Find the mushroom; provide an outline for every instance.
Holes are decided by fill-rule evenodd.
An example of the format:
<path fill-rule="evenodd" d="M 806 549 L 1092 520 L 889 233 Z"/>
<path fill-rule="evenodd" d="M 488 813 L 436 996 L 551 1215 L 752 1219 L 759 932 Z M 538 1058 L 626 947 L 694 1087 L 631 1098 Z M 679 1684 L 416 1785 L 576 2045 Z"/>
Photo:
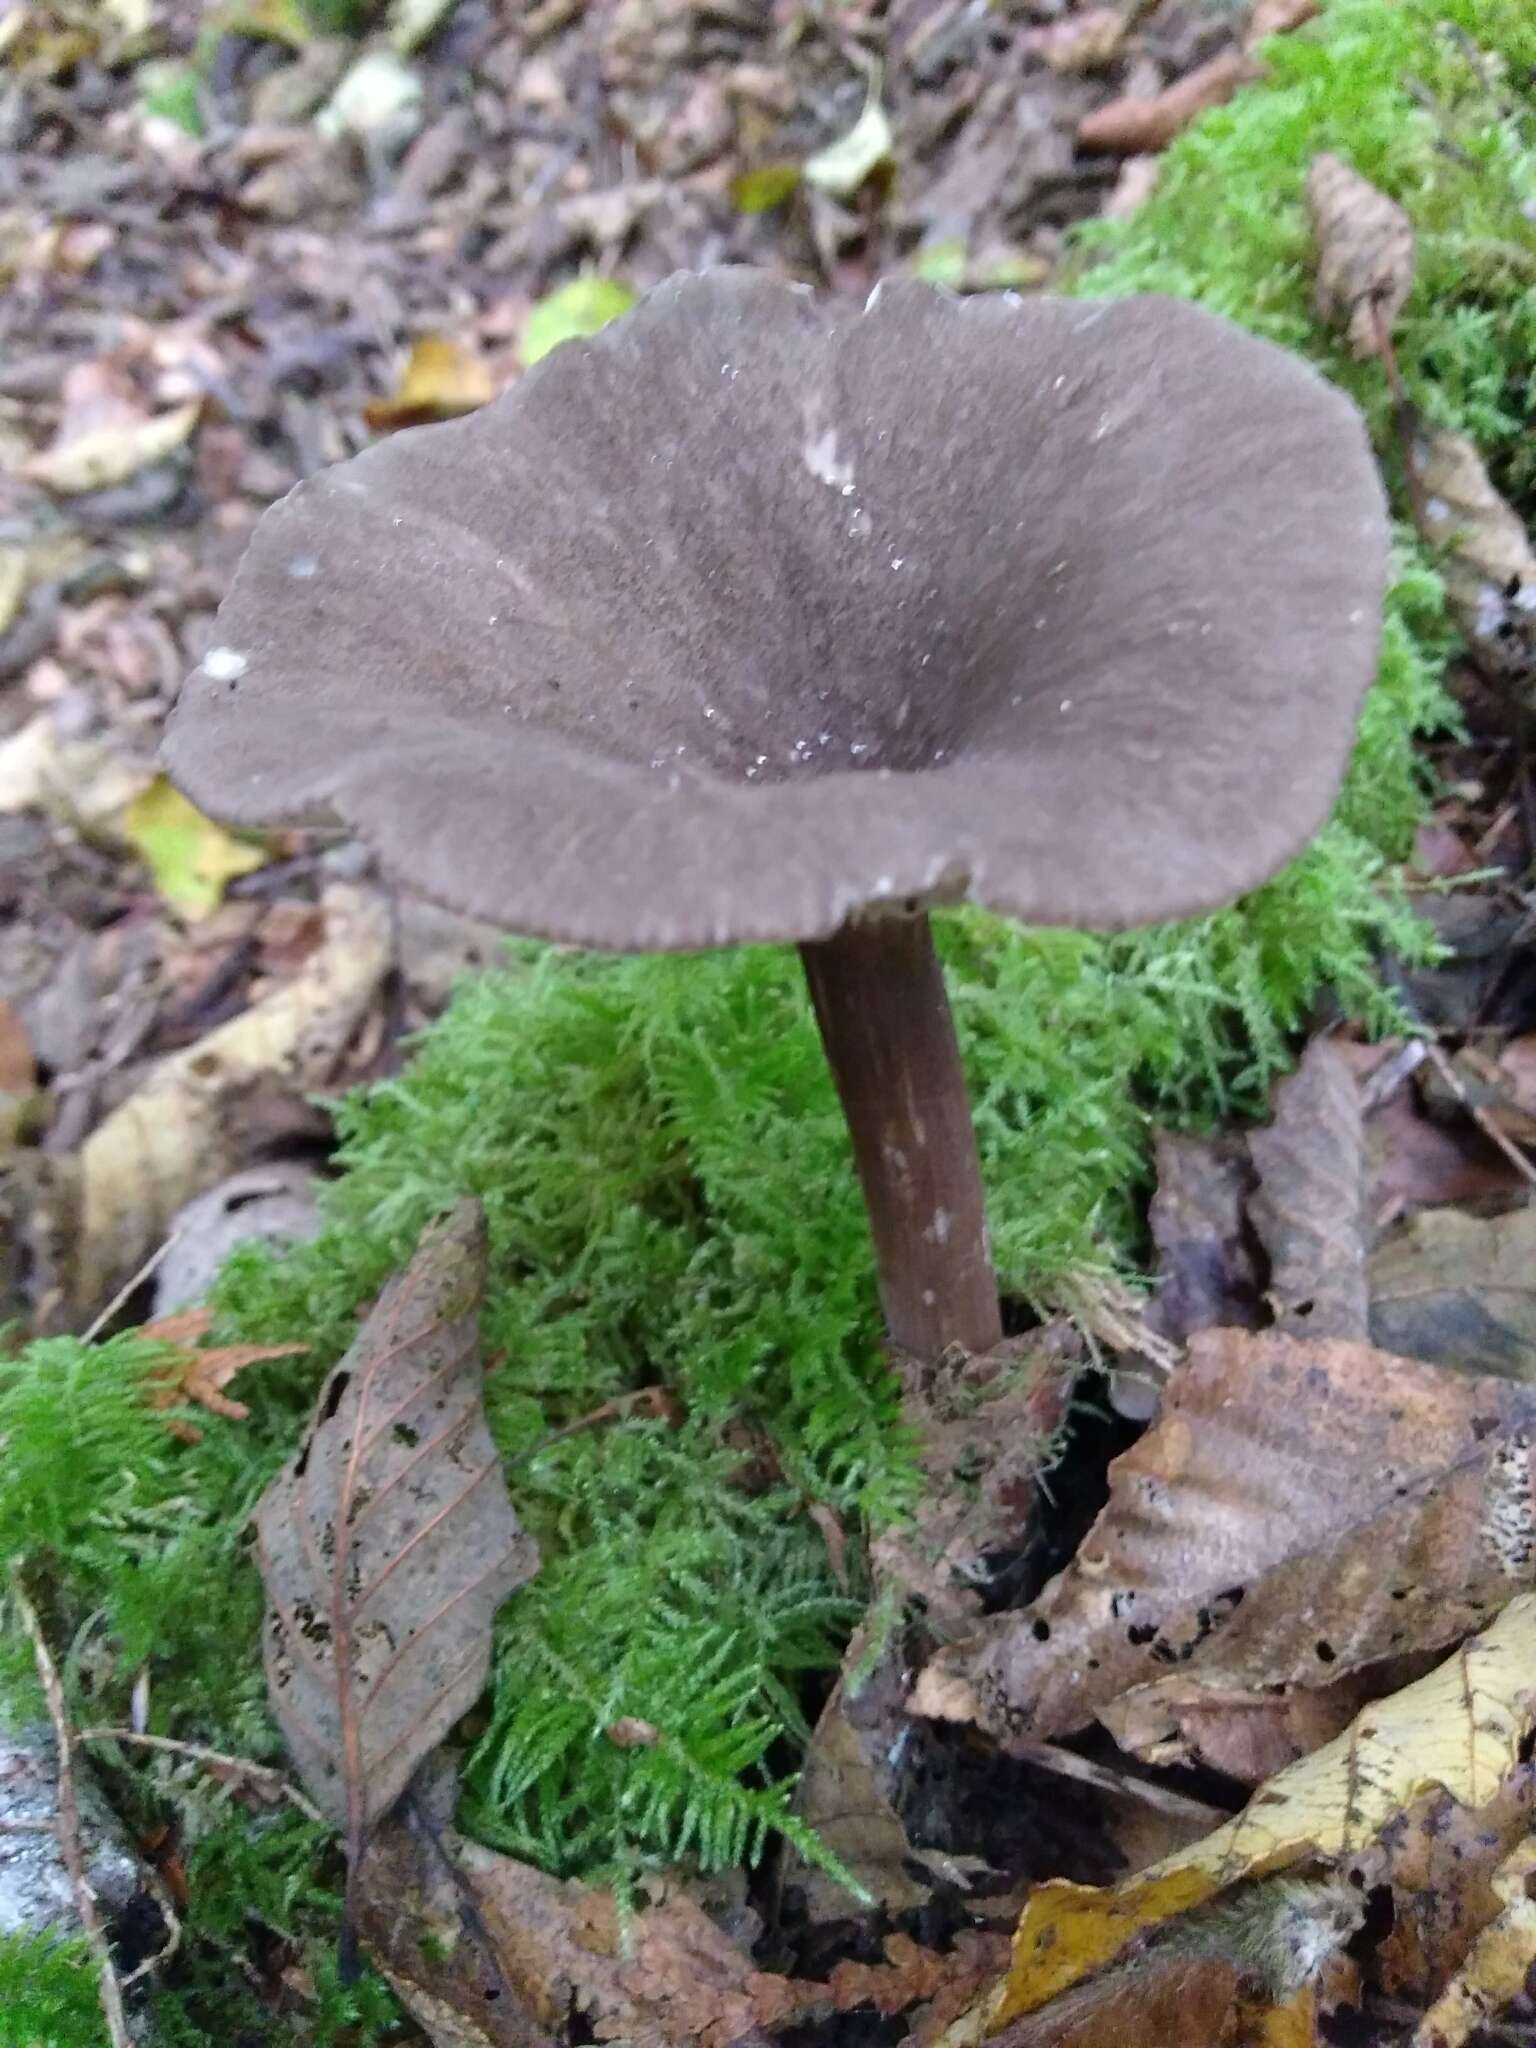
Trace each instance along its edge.
<path fill-rule="evenodd" d="M 1374 664 L 1387 554 L 1383 496 L 1361 421 L 1349 401 L 1296 358 L 1182 302 L 953 299 L 918 283 L 886 283 L 861 307 L 822 301 L 765 273 L 729 269 L 672 278 L 599 336 L 560 348 L 487 409 L 455 423 L 404 432 L 301 485 L 262 519 L 165 742 L 170 774 L 200 806 L 237 824 L 337 818 L 366 838 L 400 882 L 461 912 L 561 942 L 626 951 L 798 943 L 863 1184 L 890 1338 L 917 1355 L 995 1344 L 1001 1321 L 965 1079 L 927 912 L 965 899 L 1028 922 L 1109 930 L 1206 911 L 1259 884 L 1298 852 L 1331 810 Z"/>

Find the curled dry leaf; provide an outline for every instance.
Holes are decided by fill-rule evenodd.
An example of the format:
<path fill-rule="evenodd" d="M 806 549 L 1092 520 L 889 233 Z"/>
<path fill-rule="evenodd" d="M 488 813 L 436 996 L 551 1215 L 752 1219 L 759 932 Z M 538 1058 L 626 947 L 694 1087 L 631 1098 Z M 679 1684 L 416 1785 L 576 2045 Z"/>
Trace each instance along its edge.
<path fill-rule="evenodd" d="M 1420 423 L 1413 435 L 1409 452 L 1414 520 L 1424 538 L 1440 552 L 1440 567 L 1455 614 L 1477 664 L 1493 681 L 1514 680 L 1528 692 L 1536 672 L 1536 556 L 1524 523 L 1493 483 L 1474 444 L 1462 434 Z"/>
<path fill-rule="evenodd" d="M 390 960 L 388 905 L 376 893 L 338 884 L 325 893 L 325 941 L 295 977 L 238 1017 L 166 1060 L 89 1135 L 57 1192 L 74 1214 L 73 1245 L 66 1293 L 75 1312 L 89 1314 L 159 1243 L 181 1204 L 242 1164 L 244 1108 L 256 1088 L 277 1082 L 301 1096 L 325 1086 L 375 995 Z"/>
<path fill-rule="evenodd" d="M 800 173 L 807 184 L 838 199 L 850 199 L 878 167 L 890 160 L 894 143 L 891 124 L 880 99 L 878 78 L 872 80 L 864 109 L 855 124 L 845 134 L 805 160 Z"/>
<path fill-rule="evenodd" d="M 1381 336 L 1389 334 L 1413 286 L 1415 247 L 1413 226 L 1406 212 L 1334 154 L 1324 153 L 1313 158 L 1307 178 L 1307 198 L 1319 254 L 1315 301 L 1319 318 L 1346 325 L 1354 355 L 1361 359 L 1381 352 Z"/>
<path fill-rule="evenodd" d="M 1126 1744 L 1163 1762 L 1205 1751 L 1209 1706 L 1273 1698 L 1278 1688 L 1314 1693 L 1385 1660 L 1440 1648 L 1480 1625 L 1529 1579 L 1536 1535 L 1529 1466 L 1536 1393 L 1501 1380 L 1451 1374 L 1356 1343 L 1303 1343 L 1280 1334 L 1216 1330 L 1196 1334 L 1150 1431 L 1110 1467 L 1110 1500 L 1073 1560 L 1026 1610 L 998 1618 L 939 1655 L 921 1676 L 913 1699 L 917 1712 L 978 1723 L 1005 1745 L 1016 1738 L 1046 1739 L 1099 1718 Z"/>
<path fill-rule="evenodd" d="M 1159 152 L 1204 111 L 1228 101 L 1241 85 L 1260 75 L 1252 59 L 1234 49 L 1216 56 L 1152 98 L 1121 97 L 1086 115 L 1077 126 L 1077 140 L 1081 148 L 1129 156 Z"/>
<path fill-rule="evenodd" d="M 1370 1260 L 1371 1332 L 1375 1342 L 1404 1354 L 1455 1368 L 1526 1381 L 1536 1381 L 1536 1209 L 1526 1208 L 1488 1219 L 1449 1209 L 1427 1210 L 1411 1218 L 1384 1241 Z"/>
<path fill-rule="evenodd" d="M 1433 1672 L 1394 1696 L 1374 1703 L 1338 1739 L 1270 1780 L 1238 1816 L 1211 1834 L 1114 1887 L 1095 1889 L 1056 1879 L 1035 1889 L 1019 1919 L 1008 1978 L 981 2009 L 982 2026 L 947 2038 L 969 2041 L 1038 2009 L 1118 1957 L 1142 1931 L 1199 1907 L 1247 1879 L 1317 1862 L 1336 1867 L 1340 1875 L 1420 1797 L 1442 1791 L 1464 1809 L 1487 1807 L 1519 1767 L 1536 1718 L 1536 1595 L 1522 1593 L 1484 1633 L 1469 1640 Z"/>
<path fill-rule="evenodd" d="M 1348 1060 L 1331 1040 L 1314 1038 L 1296 1071 L 1277 1086 L 1272 1124 L 1249 1135 L 1249 1150 L 1259 1183 L 1249 1202 L 1249 1215 L 1270 1262 L 1269 1300 L 1277 1329 L 1308 1338 L 1364 1339 L 1368 1331 L 1365 1247 L 1363 1126 L 1358 1085 Z"/>
<path fill-rule="evenodd" d="M 465 1202 L 425 1233 L 408 1268 L 387 1286 L 346 1356 L 327 1381 L 303 1447 L 270 1484 L 257 1509 L 258 1561 L 270 1602 L 263 1647 L 272 1706 L 306 1787 L 327 1817 L 346 1826 L 352 1869 L 357 1871 L 366 1831 L 397 1799 L 415 1768 L 478 1697 L 489 1671 L 492 1623 L 498 1606 L 537 1569 L 537 1548 L 518 1523 L 483 1413 L 478 1321 L 486 1258 L 484 1217 L 477 1203 Z"/>

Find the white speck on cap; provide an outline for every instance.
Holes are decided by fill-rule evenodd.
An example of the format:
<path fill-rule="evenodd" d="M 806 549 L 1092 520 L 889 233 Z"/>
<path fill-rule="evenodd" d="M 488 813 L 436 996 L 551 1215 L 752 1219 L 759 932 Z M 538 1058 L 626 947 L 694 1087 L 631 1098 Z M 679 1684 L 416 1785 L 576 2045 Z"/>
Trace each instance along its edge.
<path fill-rule="evenodd" d="M 246 673 L 249 659 L 242 653 L 230 647 L 215 647 L 205 655 L 202 664 L 205 673 L 216 681 L 235 681 Z"/>

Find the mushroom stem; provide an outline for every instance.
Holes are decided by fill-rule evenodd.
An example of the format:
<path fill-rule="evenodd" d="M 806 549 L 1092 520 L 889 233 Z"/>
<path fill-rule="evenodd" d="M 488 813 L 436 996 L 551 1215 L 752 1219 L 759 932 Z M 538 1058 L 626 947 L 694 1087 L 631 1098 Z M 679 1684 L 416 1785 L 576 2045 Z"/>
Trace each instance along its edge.
<path fill-rule="evenodd" d="M 956 1341 L 972 1352 L 984 1352 L 1002 1340 L 1001 1317 L 986 1228 L 979 1158 L 956 1034 L 927 915 L 883 917 L 850 924 L 827 939 L 804 943 L 800 948 L 820 1031 L 848 1123 L 874 1241 L 881 1302 L 893 1342 L 928 1360 Z"/>

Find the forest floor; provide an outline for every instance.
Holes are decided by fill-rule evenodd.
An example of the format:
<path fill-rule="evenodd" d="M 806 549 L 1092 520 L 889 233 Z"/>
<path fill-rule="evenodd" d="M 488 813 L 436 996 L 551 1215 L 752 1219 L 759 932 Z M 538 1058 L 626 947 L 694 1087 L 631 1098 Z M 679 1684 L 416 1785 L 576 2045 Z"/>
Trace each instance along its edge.
<path fill-rule="evenodd" d="M 56 1682 L 46 1703 L 82 1778 L 78 1799 L 25 1735 L 0 1760 L 0 1889 L 59 1822 L 56 1927 L 86 1905 L 84 2024 L 30 1949 L 12 1954 L 16 2046 L 96 2040 L 97 1978 L 111 2040 L 202 2040 L 225 1972 L 243 2041 L 498 2043 L 966 2042 L 1259 2044 L 1536 2042 L 1532 1858 L 1536 1371 L 1536 796 L 1526 746 L 1536 557 L 1472 447 L 1440 438 L 1426 483 L 1389 335 L 1412 280 L 1412 229 L 1366 186 L 1314 212 L 1336 314 L 1362 313 L 1403 517 L 1442 547 L 1463 649 L 1443 667 L 1451 720 L 1421 751 L 1435 793 L 1394 876 L 1440 943 L 1435 959 L 1386 958 L 1400 1028 L 1383 1038 L 1338 1005 L 1314 1004 L 1262 1125 L 1157 1136 L 1143 1224 L 1148 1300 L 1099 1275 L 1023 1338 L 1029 1370 L 909 1398 L 929 1488 L 916 1530 L 880 1536 L 866 1580 L 924 1606 L 921 1647 L 881 1609 L 803 1705 L 819 1715 L 797 1809 L 841 1874 L 776 1848 L 762 1868 L 585 1888 L 450 1832 L 425 1788 L 373 1846 L 354 1918 L 400 2003 L 326 1976 L 312 1937 L 337 1923 L 338 1856 L 281 1927 L 256 1909 L 200 1934 L 169 1779 L 93 1819 L 82 1728 L 95 1649 L 49 1601 L 47 1537 L 14 1581 L 6 1629 Z M 299 831 L 237 836 L 194 812 L 156 769 L 159 735 L 258 517 L 299 480 L 400 428 L 468 413 L 677 269 L 744 262 L 859 298 L 894 273 L 974 292 L 1070 283 L 1085 221 L 1131 221 L 1156 191 L 1164 150 L 1207 109 L 1264 86 L 1264 37 L 1313 35 L 1317 4 L 1042 0 L 402 0 L 380 16 L 356 0 L 0 0 L 0 1115 L 5 1128 L 3 1311 L 20 1341 L 151 1328 L 180 1360 L 175 1394 L 221 1418 L 257 1349 L 199 1351 L 198 1300 L 237 1241 L 309 1232 L 335 1135 L 327 1098 L 396 1075 L 458 978 L 491 962 L 498 935 L 386 886 L 361 846 Z M 1531 80 L 1468 44 L 1468 70 L 1536 164 Z M 253 1814 L 305 1795 L 269 1762 L 187 1755 Z M 1038 1486 L 1038 1441 L 1083 1363 L 1109 1370 L 1067 1422 L 1065 1464 Z M 922 1665 L 985 1617 L 949 1567 L 989 1557 L 984 1647 Z M 148 1707 L 97 1758 L 110 1793 L 158 1724 Z M 1501 257 L 1527 288 L 1536 263 L 1536 198 Z M 622 1714 L 592 1739 L 643 1753 L 667 1732 Z M 810 1509 L 842 1580 L 845 1515 Z M 196 1996 L 155 2003 L 197 1956 Z"/>

